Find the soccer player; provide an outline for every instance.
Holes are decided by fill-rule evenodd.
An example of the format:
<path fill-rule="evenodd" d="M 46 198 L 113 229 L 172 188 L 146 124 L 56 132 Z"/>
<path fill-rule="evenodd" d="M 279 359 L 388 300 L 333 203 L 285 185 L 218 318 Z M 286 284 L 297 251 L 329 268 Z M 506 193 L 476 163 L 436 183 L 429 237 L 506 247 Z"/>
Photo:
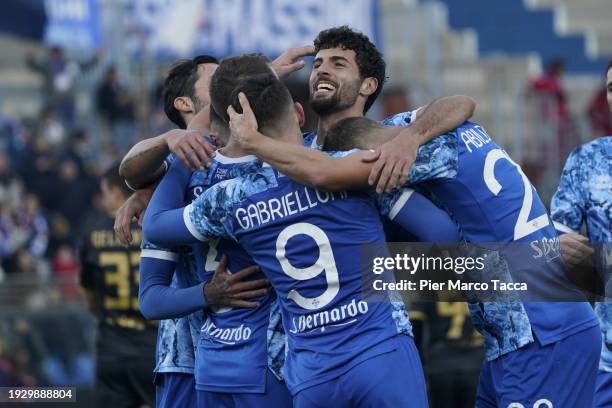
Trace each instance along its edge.
<path fill-rule="evenodd" d="M 207 283 L 197 274 L 199 258 L 195 259 L 190 248 L 173 246 L 160 247 L 143 240 L 140 294 L 142 312 L 149 318 L 163 318 L 159 330 L 156 375 L 157 407 L 191 407 L 196 405 L 194 370 L 196 365 L 194 349 L 198 343 L 200 330 L 204 323 L 203 308 L 207 306 L 255 306 L 245 300 L 233 299 L 233 295 L 248 298 L 259 293 L 249 293 L 264 284 L 261 280 L 248 283 L 239 282 L 254 272 L 239 273 L 230 278 L 225 270 L 218 270 L 214 279 Z M 209 104 L 208 87 L 211 77 L 217 66 L 217 60 L 209 56 L 201 56 L 193 59 L 180 61 L 171 70 L 165 82 L 163 95 L 166 114 L 179 128 L 184 129 L 189 124 L 200 131 L 178 130 L 145 142 L 139 146 L 147 154 L 139 153 L 137 148 L 124 161 L 124 170 L 130 177 L 129 181 L 140 186 L 153 178 L 146 172 L 160 173 L 167 164 L 156 163 L 154 155 L 165 154 L 168 148 L 184 159 L 188 155 L 198 154 L 207 159 L 209 146 L 201 134 L 201 130 L 208 127 L 209 116 L 206 111 Z M 202 190 L 209 181 L 201 178 L 191 185 L 191 195 Z M 211 275 L 217 265 L 213 263 Z"/>
<path fill-rule="evenodd" d="M 563 272 L 558 251 L 552 256 L 542 260 L 542 253 L 535 249 L 555 240 L 556 234 L 543 205 L 531 185 L 518 166 L 493 141 L 479 125 L 467 122 L 453 131 L 422 145 L 407 180 L 441 204 L 457 222 L 467 241 L 477 243 L 522 243 L 534 250 L 523 254 L 529 258 L 505 258 L 510 273 L 528 270 L 534 273 L 520 276 L 530 280 L 533 286 L 561 290 L 568 299 L 582 299 L 581 295 L 570 283 Z M 587 302 L 522 302 L 517 300 L 511 303 L 479 302 L 470 306 L 475 325 L 484 336 L 487 361 L 483 364 L 476 406 L 507 406 L 515 403 L 530 406 L 537 402 L 565 406 L 588 406 L 592 398 L 596 360 L 600 348 L 597 321 Z M 247 110 L 243 115 L 235 115 L 230 124 L 234 135 L 244 148 L 288 176 L 307 185 L 334 190 L 364 186 L 360 169 L 364 168 L 364 152 L 334 159 L 313 149 L 306 149 L 266 137 L 258 132 L 252 113 Z M 327 132 L 325 143 L 343 151 L 349 148 L 374 149 L 382 143 L 402 145 L 404 132 L 401 128 L 385 126 L 364 118 L 346 118 Z M 388 122 L 396 124 L 410 124 L 411 116 L 404 114 L 393 118 Z M 553 356 L 563 352 L 563 361 L 552 364 Z M 579 358 L 573 350 L 579 347 L 582 351 Z M 558 385 L 572 383 L 572 389 Z M 552 363 L 541 365 L 539 358 Z M 532 264 L 543 270 L 534 270 Z M 551 282 L 561 287 L 551 286 Z"/>
<path fill-rule="evenodd" d="M 275 295 L 262 298 L 257 308 L 250 310 L 236 308 L 229 310 L 209 312 L 202 330 L 202 339 L 198 345 L 196 364 L 196 385 L 200 406 L 230 406 L 234 407 L 271 406 L 291 406 L 291 400 L 283 385 L 269 374 L 267 359 L 271 364 L 274 372 L 278 372 L 278 364 L 283 362 L 279 355 L 283 345 L 273 338 L 267 340 L 261 337 L 281 320 L 273 313 Z M 212 110 L 211 115 L 212 131 L 219 136 L 225 147 L 217 151 L 212 167 L 204 171 L 192 173 L 188 191 L 190 198 L 185 205 L 207 188 L 206 183 L 212 185 L 224 178 L 230 178 L 235 171 L 245 172 L 245 166 L 253 166 L 254 157 L 245 155 L 229 136 L 229 129 Z M 208 244 L 200 244 L 195 247 L 196 259 L 201 260 L 198 270 L 204 270 L 204 280 L 209 279 L 213 266 L 222 254 L 229 254 L 231 270 L 254 264 L 249 256 L 230 241 L 222 240 Z M 213 77 L 218 79 L 217 84 L 225 84 L 220 87 L 211 86 L 212 92 L 228 86 L 232 87 L 233 82 L 254 72 L 272 74 L 266 58 L 255 55 L 248 55 L 223 61 Z M 443 240 L 452 241 L 457 239 L 458 234 L 454 223 L 443 213 L 416 193 L 410 196 L 410 208 L 428 211 L 431 216 L 431 222 L 437 225 L 435 234 Z M 178 304 L 185 303 L 185 299 L 174 299 L 165 298 L 154 301 L 162 308 L 175 310 Z M 155 195 L 150 205 L 156 207 L 156 197 L 168 197 L 169 191 Z M 200 183 L 196 189 L 192 188 L 193 183 Z M 407 222 L 416 223 L 414 217 Z M 202 183 L 197 180 L 209 180 Z M 442 218 L 436 223 L 436 217 Z M 414 231 L 418 236 L 420 231 Z"/>
<path fill-rule="evenodd" d="M 96 406 L 131 407 L 147 404 L 152 406 L 154 402 L 154 389 L 151 379 L 155 351 L 156 325 L 152 322 L 147 322 L 140 313 L 137 296 L 139 277 L 140 238 L 142 234 L 140 229 L 134 226 L 135 241 L 130 247 L 123 247 L 115 237 L 113 229 L 113 215 L 130 193 L 118 173 L 118 166 L 112 166 L 102 177 L 101 186 L 106 214 L 91 221 L 83 237 L 81 252 L 81 283 L 87 293 L 90 309 L 98 318 L 98 335 L 96 349 L 97 359 L 95 396 Z"/>
<path fill-rule="evenodd" d="M 189 175 L 181 163 L 175 162 L 157 190 L 159 208 L 150 204 L 145 217 L 145 233 L 154 243 L 191 242 L 223 236 L 237 240 L 261 267 L 278 294 L 289 348 L 284 373 L 296 407 L 337 406 L 343 407 L 364 406 L 427 406 L 425 388 L 418 356 L 409 332 L 409 322 L 402 310 L 394 311 L 391 301 L 369 301 L 362 296 L 362 276 L 360 261 L 356 255 L 360 244 L 384 242 L 378 211 L 367 194 L 346 192 L 331 194 L 302 187 L 265 166 L 246 177 L 219 183 L 209 189 L 188 207 L 171 210 L 182 203 L 170 200 L 169 190 L 182 189 Z M 270 74 L 246 80 L 240 87 L 252 96 L 259 95 L 256 107 L 260 126 L 273 135 L 301 146 L 302 139 L 299 127 L 299 109 L 295 110 L 290 94 L 283 83 Z"/>
<path fill-rule="evenodd" d="M 588 240 L 595 248 L 595 263 L 599 270 L 606 289 L 604 300 L 596 303 L 595 311 L 599 319 L 602 335 L 602 349 L 597 377 L 597 385 L 594 407 L 612 407 L 612 305 L 607 298 L 610 294 L 609 280 L 612 269 L 612 136 L 608 135 L 577 148 L 569 155 L 563 171 L 558 189 L 554 195 L 551 204 L 551 216 L 559 233 L 563 234 L 560 238 L 570 249 L 572 256 L 570 263 L 579 263 L 582 258 L 589 256 L 594 252 L 582 236 L 578 235 L 583 223 L 585 222 Z M 608 103 L 612 113 L 612 60 L 606 68 L 606 86 Z"/>

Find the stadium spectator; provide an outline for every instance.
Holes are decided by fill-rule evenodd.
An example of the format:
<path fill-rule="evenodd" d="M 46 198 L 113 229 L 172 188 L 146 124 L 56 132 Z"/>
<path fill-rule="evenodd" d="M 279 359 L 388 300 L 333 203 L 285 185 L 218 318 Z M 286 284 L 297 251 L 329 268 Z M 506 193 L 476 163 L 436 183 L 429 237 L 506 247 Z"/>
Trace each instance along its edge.
<path fill-rule="evenodd" d="M 133 124 L 134 116 L 134 105 L 131 97 L 125 89 L 120 84 L 118 78 L 118 71 L 114 66 L 110 66 L 106 71 L 102 81 L 98 87 L 96 94 L 96 103 L 99 114 L 110 134 L 113 145 L 121 151 L 126 151 L 132 146 L 134 138 L 134 128 Z"/>
<path fill-rule="evenodd" d="M 75 87 L 79 72 L 82 70 L 87 70 L 93 67 L 97 64 L 98 59 L 97 55 L 84 62 L 78 62 L 68 59 L 61 48 L 57 47 L 51 47 L 48 51 L 48 55 L 45 61 L 38 60 L 31 54 L 26 57 L 26 63 L 29 68 L 40 73 L 43 78 L 43 93 L 46 107 L 55 107 L 61 120 L 70 125 L 74 124 L 75 98 Z"/>
<path fill-rule="evenodd" d="M 612 114 L 608 105 L 607 96 L 607 89 L 604 87 L 598 90 L 593 96 L 587 110 L 587 114 L 594 137 L 599 137 L 605 135 L 612 135 Z"/>
<path fill-rule="evenodd" d="M 557 120 L 566 120 L 569 116 L 569 112 L 567 99 L 567 92 L 563 83 L 563 76 L 565 68 L 565 63 L 560 59 L 556 59 L 549 62 L 545 69 L 544 73 L 530 82 L 530 92 L 541 97 L 540 104 L 540 112 L 544 118 L 551 118 Z"/>

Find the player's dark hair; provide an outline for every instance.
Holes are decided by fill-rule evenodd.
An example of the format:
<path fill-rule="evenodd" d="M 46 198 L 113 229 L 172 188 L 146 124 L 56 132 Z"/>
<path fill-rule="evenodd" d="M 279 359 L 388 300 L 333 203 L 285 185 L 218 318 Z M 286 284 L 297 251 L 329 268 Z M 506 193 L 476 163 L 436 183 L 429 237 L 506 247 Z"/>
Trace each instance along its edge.
<path fill-rule="evenodd" d="M 255 116 L 258 124 L 258 128 L 263 131 L 277 127 L 282 121 L 290 108 L 293 106 L 293 100 L 290 93 L 285 84 L 272 73 L 266 73 L 252 75 L 244 78 L 239 82 L 232 92 L 230 97 L 233 108 L 241 114 L 242 110 L 238 97 L 239 92 L 243 92 L 247 98 Z"/>
<path fill-rule="evenodd" d="M 323 49 L 338 48 L 355 51 L 356 57 L 356 62 L 362 79 L 369 77 L 377 78 L 378 84 L 376 91 L 368 97 L 364 107 L 364 114 L 368 111 L 381 92 L 386 79 L 386 64 L 381 53 L 365 34 L 355 31 L 345 25 L 338 27 L 334 27 L 320 32 L 314 41 L 315 53 Z"/>
<path fill-rule="evenodd" d="M 246 77 L 258 74 L 272 74 L 268 58 L 261 54 L 243 54 L 243 55 L 227 58 L 222 61 L 211 79 L 210 91 L 212 108 L 216 113 L 227 125 L 229 118 L 226 111 L 228 106 L 233 102 L 232 93 L 241 81 Z"/>
<path fill-rule="evenodd" d="M 610 60 L 609 61 L 607 67 L 604 73 L 604 77 L 607 77 L 607 75 L 610 69 L 612 69 L 612 59 Z"/>
<path fill-rule="evenodd" d="M 123 194 L 128 197 L 132 192 L 127 185 L 124 180 L 119 174 L 119 167 L 120 163 L 116 163 L 111 166 L 103 173 L 102 178 L 107 184 L 110 187 L 117 187 L 121 189 Z"/>
<path fill-rule="evenodd" d="M 323 147 L 323 151 L 346 151 L 354 148 L 365 149 L 369 149 L 371 144 L 368 137 L 370 133 L 377 130 L 384 129 L 384 126 L 373 120 L 363 117 L 350 117 L 337 122 L 331 126 L 326 135 Z"/>
<path fill-rule="evenodd" d="M 164 82 L 162 93 L 164 104 L 164 111 L 169 120 L 176 124 L 180 129 L 185 129 L 187 125 L 181 115 L 179 110 L 175 108 L 174 103 L 175 99 L 179 97 L 188 97 L 195 100 L 195 84 L 199 78 L 198 71 L 198 66 L 202 64 L 209 63 L 219 64 L 219 60 L 209 55 L 201 55 L 191 59 L 187 59 L 181 60 L 173 65 L 167 77 Z"/>

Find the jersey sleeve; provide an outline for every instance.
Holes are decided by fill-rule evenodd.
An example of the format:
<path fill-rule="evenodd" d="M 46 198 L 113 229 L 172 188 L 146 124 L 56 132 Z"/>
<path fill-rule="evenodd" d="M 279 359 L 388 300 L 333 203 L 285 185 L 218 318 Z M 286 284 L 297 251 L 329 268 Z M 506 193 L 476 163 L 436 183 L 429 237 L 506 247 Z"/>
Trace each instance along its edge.
<path fill-rule="evenodd" d="M 379 122 L 383 125 L 388 126 L 406 126 L 412 123 L 416 119 L 416 114 L 420 108 L 413 111 L 402 112 L 391 116 L 384 119 Z"/>
<path fill-rule="evenodd" d="M 388 217 L 389 219 L 408 233 L 406 241 L 416 238 L 419 242 L 456 242 L 460 240 L 459 228 L 447 213 L 436 206 L 426 198 L 417 192 L 409 188 L 405 187 L 393 193 L 377 194 L 376 201 L 381 214 Z"/>
<path fill-rule="evenodd" d="M 191 173 L 180 160 L 176 160 L 172 165 L 156 189 L 146 210 L 143 225 L 144 236 L 147 241 L 163 247 L 172 247 L 183 244 L 190 244 L 199 242 L 191 233 L 184 221 L 183 215 L 185 211 L 184 202 L 184 193 L 188 185 Z"/>
<path fill-rule="evenodd" d="M 408 182 L 413 184 L 435 179 L 448 178 L 453 178 L 457 176 L 458 157 L 458 153 L 456 136 L 452 132 L 437 137 L 419 148 L 416 160 L 410 169 Z M 413 123 L 420 108 L 413 111 L 399 113 L 382 120 L 380 123 L 387 126 L 407 126 Z"/>
<path fill-rule="evenodd" d="M 179 254 L 173 250 L 155 245 L 143 239 L 141 246 L 139 300 L 140 312 L 148 319 L 166 319 L 183 317 L 207 306 L 203 292 L 203 283 L 189 288 L 172 288 L 171 283 L 179 258 Z"/>
<path fill-rule="evenodd" d="M 580 187 L 581 179 L 580 164 L 581 166 L 580 152 L 580 148 L 572 152 L 568 158 L 562 173 L 559 186 L 552 199 L 551 204 L 551 215 L 556 229 L 559 233 L 578 232 L 585 217 L 585 203 L 584 196 Z"/>
<path fill-rule="evenodd" d="M 184 215 L 184 223 L 192 236 L 201 241 L 206 241 L 218 237 L 222 237 L 235 239 L 225 228 L 224 221 L 235 204 L 241 202 L 245 198 L 240 184 L 234 179 L 219 182 L 210 188 L 196 199 L 195 201 L 185 208 Z"/>
<path fill-rule="evenodd" d="M 458 167 L 458 155 L 457 140 L 454 133 L 448 133 L 437 137 L 419 148 L 416 159 L 409 172 L 408 183 L 413 184 L 439 179 L 451 179 L 457 177 Z"/>

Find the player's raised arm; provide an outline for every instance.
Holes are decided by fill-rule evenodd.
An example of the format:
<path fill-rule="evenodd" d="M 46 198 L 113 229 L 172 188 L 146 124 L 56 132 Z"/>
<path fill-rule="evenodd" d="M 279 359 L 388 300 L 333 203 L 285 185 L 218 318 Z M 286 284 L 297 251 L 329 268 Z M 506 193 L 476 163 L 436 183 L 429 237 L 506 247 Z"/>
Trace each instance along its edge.
<path fill-rule="evenodd" d="M 192 170 L 210 165 L 209 155 L 213 153 L 215 148 L 198 130 L 186 129 L 174 129 L 159 136 L 141 141 L 134 146 L 122 160 L 119 171 L 121 176 L 126 179 L 129 186 L 135 189 L 140 189 L 156 181 L 163 176 L 166 169 L 163 161 L 172 152 Z"/>
<path fill-rule="evenodd" d="M 459 95 L 440 98 L 435 100 L 420 110 L 414 123 L 410 126 L 406 127 L 393 139 L 382 145 L 369 159 L 376 160 L 369 177 L 368 184 L 377 186 L 377 191 L 389 191 L 404 182 L 397 180 L 404 180 L 408 177 L 409 171 L 416 158 L 418 148 L 435 137 L 448 132 L 459 126 L 473 115 L 476 105 L 474 99 L 468 96 Z"/>
<path fill-rule="evenodd" d="M 270 138 L 258 132 L 256 119 L 245 95 L 241 92 L 238 98 L 243 109 L 243 113 L 237 113 L 232 106 L 228 107 L 232 137 L 245 149 L 287 176 L 305 185 L 320 189 L 335 191 L 347 189 L 355 189 L 367 187 L 368 176 L 373 164 L 364 160 L 365 152 L 356 151 L 343 157 L 331 157 L 317 150 L 306 148 L 301 145 L 284 142 Z"/>
<path fill-rule="evenodd" d="M 284 52 L 270 64 L 273 69 L 279 77 L 283 77 L 303 68 L 306 63 L 302 60 L 295 61 L 299 58 L 314 55 L 315 49 L 312 44 L 296 48 L 290 48 Z"/>

